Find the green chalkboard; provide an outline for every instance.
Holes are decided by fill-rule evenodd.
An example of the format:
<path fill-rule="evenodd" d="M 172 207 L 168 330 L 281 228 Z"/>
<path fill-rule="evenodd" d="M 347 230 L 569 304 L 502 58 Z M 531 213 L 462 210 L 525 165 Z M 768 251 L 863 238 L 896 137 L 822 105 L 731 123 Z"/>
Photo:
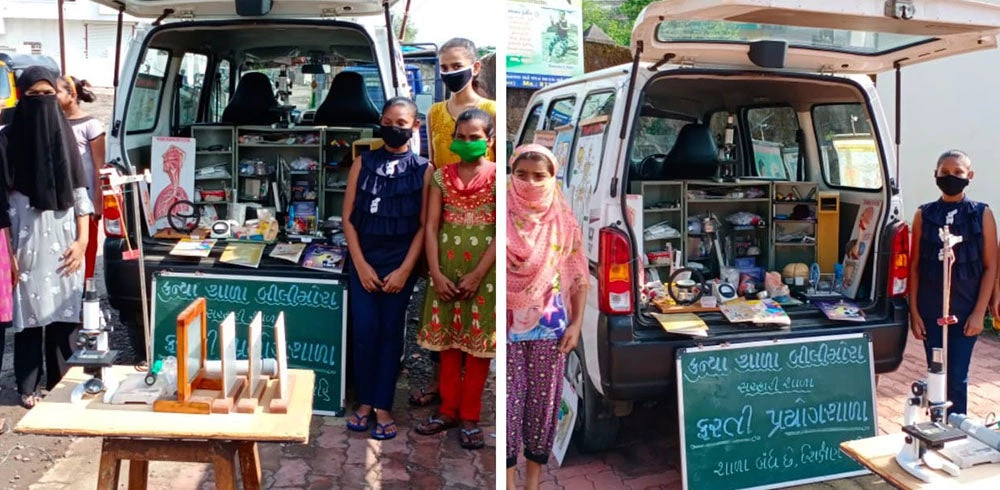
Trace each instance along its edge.
<path fill-rule="evenodd" d="M 772 488 L 861 474 L 865 471 L 841 452 L 839 445 L 843 441 L 876 436 L 877 425 L 870 340 L 862 334 L 689 348 L 679 351 L 677 355 L 683 482 L 686 489 L 715 489 Z"/>
<path fill-rule="evenodd" d="M 286 336 L 289 368 L 311 369 L 316 374 L 313 409 L 315 413 L 342 416 L 344 411 L 346 302 L 345 286 L 341 281 L 275 277 L 254 277 L 202 274 L 161 273 L 154 276 L 152 317 L 154 355 L 157 359 L 176 354 L 176 317 L 197 297 L 206 297 L 208 310 L 208 359 L 219 359 L 218 326 L 230 312 L 235 312 L 237 323 L 237 359 L 247 359 L 247 336 L 249 324 L 258 311 L 263 312 L 263 358 L 274 358 L 273 326 L 279 313 L 285 312 Z"/>

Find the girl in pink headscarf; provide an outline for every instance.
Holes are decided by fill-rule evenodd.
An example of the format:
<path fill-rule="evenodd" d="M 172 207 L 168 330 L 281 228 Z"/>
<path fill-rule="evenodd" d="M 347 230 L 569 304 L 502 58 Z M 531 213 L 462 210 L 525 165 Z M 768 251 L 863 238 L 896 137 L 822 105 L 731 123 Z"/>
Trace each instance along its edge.
<path fill-rule="evenodd" d="M 588 267 L 582 248 L 581 230 L 556 180 L 558 161 L 546 147 L 533 144 L 515 149 L 511 165 L 513 176 L 508 184 L 507 259 L 507 373 L 508 379 L 507 418 L 507 482 L 512 485 L 518 452 L 522 446 L 527 460 L 526 488 L 538 488 L 541 467 L 546 464 L 553 445 L 558 419 L 566 354 L 575 348 L 579 340 L 588 282 Z"/>

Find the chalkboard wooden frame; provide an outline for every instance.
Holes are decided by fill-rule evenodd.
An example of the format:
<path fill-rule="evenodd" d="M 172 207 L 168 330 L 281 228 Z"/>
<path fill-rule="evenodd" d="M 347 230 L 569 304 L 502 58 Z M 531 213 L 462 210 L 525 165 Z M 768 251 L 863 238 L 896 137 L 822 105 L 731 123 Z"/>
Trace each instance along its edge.
<path fill-rule="evenodd" d="M 289 368 L 312 369 L 318 377 L 314 391 L 313 414 L 336 416 L 344 416 L 346 393 L 347 330 L 347 288 L 344 280 L 330 279 L 315 279 L 298 277 L 242 276 L 228 274 L 184 273 L 165 271 L 154 274 L 152 282 L 151 335 L 152 350 L 156 359 L 175 354 L 171 349 L 177 347 L 172 342 L 172 325 L 161 324 L 164 320 L 158 316 L 170 315 L 178 303 L 188 296 L 207 296 L 195 287 L 173 290 L 163 293 L 169 307 L 158 313 L 158 304 L 165 300 L 160 297 L 161 283 L 170 280 L 177 286 L 188 287 L 203 281 L 222 283 L 226 286 L 245 285 L 249 287 L 276 284 L 290 289 L 317 286 L 337 304 L 326 305 L 327 311 L 332 313 L 329 334 L 331 341 L 340 340 L 338 345 L 330 344 L 330 351 L 323 345 L 318 345 L 319 349 L 312 351 L 305 350 L 310 345 L 305 340 L 301 352 L 295 352 L 293 344 L 297 344 L 295 330 L 315 332 L 311 325 L 299 325 L 294 316 L 304 308 L 266 306 L 272 313 L 285 312 L 286 338 L 288 345 Z M 251 316 L 263 307 L 251 299 L 248 304 L 241 306 L 249 316 L 243 320 L 237 319 L 238 328 L 244 332 Z M 209 316 L 216 310 L 232 311 L 223 305 L 215 306 L 212 297 L 207 297 Z M 315 365 L 317 361 L 330 367 L 334 371 L 321 371 L 303 363 L 311 363 Z M 316 355 L 315 360 L 301 361 L 300 356 Z M 166 341 L 167 345 L 157 348 L 157 343 Z M 320 306 L 309 306 L 311 310 L 319 311 Z"/>
<path fill-rule="evenodd" d="M 866 333 L 834 335 L 815 337 L 805 337 L 789 339 L 779 339 L 730 344 L 703 345 L 680 349 L 676 352 L 676 366 L 679 434 L 681 453 L 681 468 L 683 489 L 700 488 L 691 486 L 692 475 L 689 474 L 688 461 L 688 449 L 686 429 L 684 396 L 685 376 L 683 361 L 686 354 L 693 353 L 720 352 L 730 350 L 793 345 L 797 344 L 820 343 L 834 341 L 857 341 L 863 338 L 867 346 L 867 368 L 870 378 L 869 392 L 871 397 L 866 397 L 871 406 L 872 426 L 870 437 L 878 434 L 878 423 L 872 341 Z M 826 474 L 780 482 L 774 482 L 761 485 L 734 488 L 761 490 L 786 487 L 861 475 L 868 474 L 868 470 L 860 467 L 855 471 L 849 471 L 832 474 Z M 745 478 L 730 476 L 728 480 L 747 482 Z M 764 440 L 754 443 L 757 450 L 766 445 Z M 839 444 L 836 450 L 839 455 Z"/>

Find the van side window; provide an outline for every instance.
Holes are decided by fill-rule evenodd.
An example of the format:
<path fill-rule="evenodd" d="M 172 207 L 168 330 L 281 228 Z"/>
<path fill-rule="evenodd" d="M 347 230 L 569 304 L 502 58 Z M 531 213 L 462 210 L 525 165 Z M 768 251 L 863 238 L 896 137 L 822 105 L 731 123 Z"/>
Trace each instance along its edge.
<path fill-rule="evenodd" d="M 534 139 L 535 132 L 536 132 L 539 120 L 542 114 L 542 104 L 538 103 L 531 108 L 528 114 L 524 127 L 524 131 L 518 143 L 519 146 L 525 144 L 531 143 Z"/>
<path fill-rule="evenodd" d="M 169 52 L 160 49 L 148 48 L 143 60 L 139 67 L 128 105 L 126 132 L 131 133 L 149 132 L 156 128 L 161 102 L 164 83 L 170 59 Z"/>
<path fill-rule="evenodd" d="M 198 121 L 198 112 L 208 59 L 205 55 L 194 53 L 186 53 L 182 59 L 175 89 L 176 98 L 175 105 L 175 128 L 187 127 Z"/>
<path fill-rule="evenodd" d="M 231 81 L 231 65 L 228 59 L 221 59 L 216 67 L 216 72 L 210 88 L 211 92 L 208 113 L 207 122 L 217 122 L 221 120 L 221 117 L 231 97 L 230 91 Z"/>
<path fill-rule="evenodd" d="M 551 103 L 545 117 L 543 130 L 553 130 L 556 128 L 570 123 L 576 108 L 576 97 L 566 97 L 568 98 L 556 99 Z"/>
<path fill-rule="evenodd" d="M 581 131 L 589 120 L 603 116 L 609 120 L 614 109 L 615 95 L 614 91 L 603 91 L 589 94 L 584 100 L 577 126 L 573 146 L 582 145 L 581 139 Z M 603 155 L 606 144 L 610 125 L 604 123 L 603 128 L 603 140 L 598 154 L 587 155 L 584 165 L 588 165 L 592 162 L 600 162 L 596 168 L 591 168 L 586 172 L 590 175 L 577 175 L 585 172 L 581 171 L 575 171 L 574 167 L 577 162 L 578 158 L 571 155 L 565 176 L 565 184 L 568 188 L 580 183 L 578 181 L 581 177 L 585 181 L 590 180 L 594 187 L 586 190 L 590 194 L 595 189 L 600 176 L 603 163 Z"/>
<path fill-rule="evenodd" d="M 835 104 L 815 106 L 812 111 L 813 124 L 815 129 L 824 178 L 827 184 L 833 186 L 872 190 L 882 189 L 883 183 L 883 168 L 869 117 L 865 107 L 859 103 Z"/>
<path fill-rule="evenodd" d="M 752 141 L 753 159 L 749 164 L 748 173 L 764 179 L 798 180 L 798 145 L 796 136 L 799 126 L 795 111 L 791 107 L 784 106 L 780 107 L 765 107 L 748 109 L 745 114 L 748 132 Z"/>

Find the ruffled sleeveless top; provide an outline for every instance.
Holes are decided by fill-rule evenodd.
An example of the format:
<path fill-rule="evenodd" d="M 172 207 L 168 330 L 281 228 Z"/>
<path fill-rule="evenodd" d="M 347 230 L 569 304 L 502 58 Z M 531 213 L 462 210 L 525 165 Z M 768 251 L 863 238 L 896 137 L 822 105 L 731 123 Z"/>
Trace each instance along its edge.
<path fill-rule="evenodd" d="M 921 206 L 921 230 L 919 263 L 918 310 L 934 318 L 941 314 L 943 290 L 943 267 L 938 255 L 943 245 L 938 232 L 947 222 L 949 215 L 953 215 L 950 233 L 964 237 L 962 242 L 954 246 L 955 261 L 951 273 L 951 311 L 962 321 L 975 307 L 983 271 L 982 253 L 983 249 L 983 214 L 988 206 L 984 203 L 965 199 L 958 202 L 935 201 Z"/>
<path fill-rule="evenodd" d="M 350 218 L 357 232 L 367 261 L 373 265 L 392 265 L 402 261 L 420 224 L 420 215 L 422 208 L 424 177 L 429 164 L 428 160 L 411 152 L 396 154 L 383 149 L 362 153 L 361 166 L 353 209 Z"/>

